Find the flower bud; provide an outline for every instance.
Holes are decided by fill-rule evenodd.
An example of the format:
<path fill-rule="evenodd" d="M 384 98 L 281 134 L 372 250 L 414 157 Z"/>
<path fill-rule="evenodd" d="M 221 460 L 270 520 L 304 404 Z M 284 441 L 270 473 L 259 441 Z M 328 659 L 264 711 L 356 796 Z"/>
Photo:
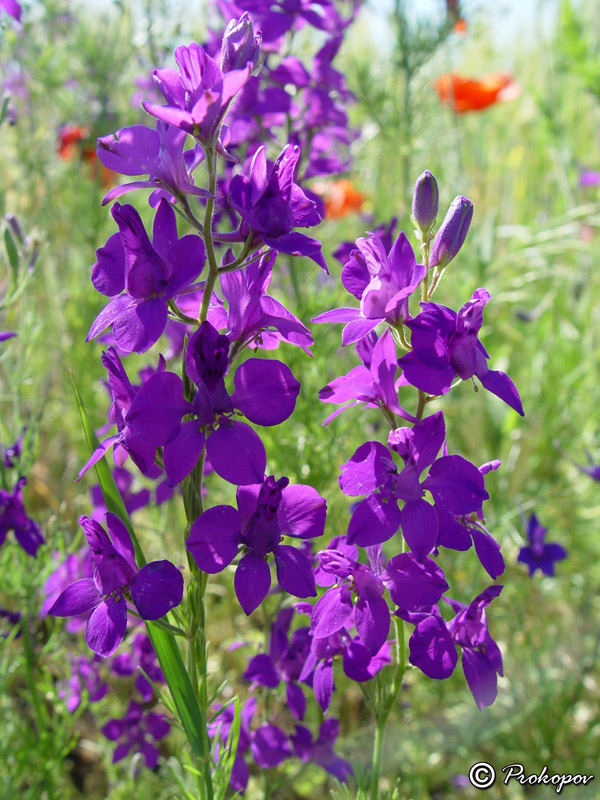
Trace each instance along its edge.
<path fill-rule="evenodd" d="M 458 196 L 452 202 L 444 220 L 439 229 L 432 244 L 430 263 L 431 267 L 437 266 L 442 269 L 456 256 L 463 244 L 469 228 L 473 213 L 473 203 L 463 196 Z"/>
<path fill-rule="evenodd" d="M 262 38 L 260 33 L 255 34 L 253 25 L 248 15 L 245 11 L 238 20 L 233 19 L 228 23 L 223 36 L 221 54 L 221 70 L 225 73 L 232 70 L 243 69 L 251 61 L 255 66 L 259 58 Z"/>
<path fill-rule="evenodd" d="M 425 238 L 434 224 L 438 213 L 439 194 L 437 182 L 432 173 L 426 170 L 420 175 L 415 184 L 412 207 L 412 218 L 414 223 L 420 230 Z"/>

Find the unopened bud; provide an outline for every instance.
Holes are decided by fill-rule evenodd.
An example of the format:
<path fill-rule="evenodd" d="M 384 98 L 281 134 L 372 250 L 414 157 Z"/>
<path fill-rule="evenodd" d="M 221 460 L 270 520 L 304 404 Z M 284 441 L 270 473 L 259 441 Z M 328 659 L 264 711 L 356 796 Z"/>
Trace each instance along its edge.
<path fill-rule="evenodd" d="M 432 173 L 426 170 L 420 175 L 415 184 L 412 207 L 412 216 L 414 224 L 418 227 L 423 237 L 425 238 L 435 223 L 437 217 L 439 200 L 439 192 L 437 182 Z"/>
<path fill-rule="evenodd" d="M 17 218 L 14 214 L 9 212 L 5 216 L 5 222 L 9 225 L 17 239 L 22 243 L 24 242 L 24 236 L 19 222 Z"/>
<path fill-rule="evenodd" d="M 444 220 L 439 228 L 432 245 L 430 261 L 430 267 L 445 268 L 460 250 L 465 240 L 471 221 L 473 213 L 473 203 L 463 196 L 458 196 L 452 202 Z"/>
<path fill-rule="evenodd" d="M 233 70 L 244 69 L 250 61 L 254 66 L 258 62 L 262 37 L 260 33 L 255 34 L 253 25 L 246 11 L 238 20 L 233 19 L 228 23 L 223 36 L 221 54 L 221 68 L 224 73 Z"/>

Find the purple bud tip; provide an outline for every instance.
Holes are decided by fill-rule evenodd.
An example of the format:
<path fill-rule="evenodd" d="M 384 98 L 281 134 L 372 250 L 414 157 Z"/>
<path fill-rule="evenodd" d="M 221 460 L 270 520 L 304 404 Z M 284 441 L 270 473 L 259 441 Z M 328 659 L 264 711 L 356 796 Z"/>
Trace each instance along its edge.
<path fill-rule="evenodd" d="M 438 213 L 439 193 L 437 182 L 433 174 L 426 170 L 420 175 L 415 184 L 412 207 L 413 220 L 423 234 L 427 234 L 435 222 Z"/>
<path fill-rule="evenodd" d="M 439 229 L 433 242 L 429 266 L 445 268 L 460 250 L 465 240 L 471 221 L 473 213 L 473 203 L 465 197 L 459 195 L 452 202 L 444 220 Z"/>
<path fill-rule="evenodd" d="M 246 11 L 238 20 L 233 19 L 228 23 L 223 36 L 221 54 L 221 68 L 224 73 L 233 70 L 244 69 L 250 61 L 254 66 L 259 60 L 262 37 L 260 33 L 255 34 L 253 25 Z"/>

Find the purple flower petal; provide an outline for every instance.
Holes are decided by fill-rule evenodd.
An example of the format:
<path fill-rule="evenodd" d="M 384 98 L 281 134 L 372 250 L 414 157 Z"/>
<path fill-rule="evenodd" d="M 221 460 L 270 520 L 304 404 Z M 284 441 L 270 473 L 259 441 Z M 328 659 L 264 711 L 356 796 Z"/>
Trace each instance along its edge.
<path fill-rule="evenodd" d="M 180 604 L 183 594 L 183 577 L 180 571 L 168 560 L 150 562 L 140 569 L 131 582 L 131 597 L 142 619 L 151 620 L 160 618 L 173 608 Z"/>
<path fill-rule="evenodd" d="M 84 578 L 73 583 L 62 592 L 47 613 L 53 616 L 63 617 L 78 616 L 86 613 L 98 605 L 102 598 L 102 596 L 98 591 L 92 578 Z"/>
<path fill-rule="evenodd" d="M 312 565 L 308 558 L 296 548 L 288 545 L 279 545 L 273 550 L 275 559 L 278 580 L 281 587 L 288 593 L 300 598 L 313 597 L 317 595 Z"/>
<path fill-rule="evenodd" d="M 266 453 L 261 440 L 254 430 L 248 424 L 235 421 L 222 424 L 208 437 L 206 445 L 208 457 L 214 469 L 220 477 L 236 485 L 249 485 L 263 482 L 266 468 Z"/>
<path fill-rule="evenodd" d="M 348 529 L 348 543 L 357 544 L 362 547 L 378 544 L 391 538 L 400 527 L 401 515 L 395 500 L 378 494 L 373 494 L 360 502 L 357 506 L 350 521 Z"/>
<path fill-rule="evenodd" d="M 500 546 L 491 535 L 474 527 L 469 528 L 472 537 L 474 546 L 478 557 L 481 563 L 492 579 L 496 580 L 505 571 L 505 563 L 502 555 L 500 551 Z"/>
<path fill-rule="evenodd" d="M 339 483 L 344 494 L 353 497 L 364 495 L 374 492 L 380 487 L 385 487 L 389 480 L 390 476 L 398 471 L 388 449 L 381 443 L 374 441 L 368 441 L 359 447 L 348 462 L 340 467 L 341 472 Z"/>
<path fill-rule="evenodd" d="M 489 391 L 497 396 L 523 417 L 524 413 L 519 393 L 513 382 L 507 374 L 500 371 L 489 370 L 485 373 L 478 376 L 483 386 Z"/>
<path fill-rule="evenodd" d="M 159 446 L 166 444 L 174 438 L 179 431 L 182 417 L 193 409 L 185 399 L 183 392 L 183 382 L 176 374 L 169 372 L 161 372 L 153 375 L 146 381 L 137 394 L 126 416 L 127 425 L 135 436 L 140 438 L 150 445 Z"/>
<path fill-rule="evenodd" d="M 251 743 L 252 754 L 257 765 L 263 769 L 274 768 L 291 756 L 291 751 L 286 734 L 277 726 L 269 724 L 263 725 L 254 732 Z"/>
<path fill-rule="evenodd" d="M 328 710 L 331 700 L 332 693 L 334 689 L 333 674 L 333 667 L 331 658 L 318 663 L 315 669 L 313 677 L 313 688 L 315 695 L 317 701 L 325 713 Z"/>
<path fill-rule="evenodd" d="M 222 571 L 236 556 L 241 533 L 241 517 L 237 510 L 230 506 L 221 505 L 213 507 L 204 512 L 191 526 L 190 533 L 185 546 L 192 554 L 199 568 L 205 572 L 212 574 Z"/>
<path fill-rule="evenodd" d="M 475 466 L 461 456 L 454 455 L 441 457 L 434 462 L 423 485 L 433 495 L 436 505 L 444 511 L 457 515 L 463 515 L 480 509 L 483 501 L 489 499 L 489 495 L 485 488 L 483 476 Z"/>
<path fill-rule="evenodd" d="M 455 644 L 443 620 L 437 616 L 430 616 L 418 624 L 409 641 L 410 651 L 409 661 L 419 668 L 429 677 L 439 680 L 445 679 L 451 675 L 456 665 L 458 658 Z"/>
<path fill-rule="evenodd" d="M 497 676 L 495 668 L 485 655 L 469 648 L 463 648 L 462 657 L 462 664 L 466 680 L 472 693 L 478 707 L 481 711 L 484 706 L 488 706 L 492 705 L 497 695 Z"/>
<path fill-rule="evenodd" d="M 249 663 L 243 675 L 244 679 L 250 682 L 255 682 L 263 686 L 271 688 L 277 687 L 279 683 L 279 675 L 273 661 L 269 655 L 262 653 L 252 658 Z"/>
<path fill-rule="evenodd" d="M 100 293 L 111 297 L 120 294 L 125 288 L 125 254 L 119 233 L 115 233 L 109 238 L 104 246 L 96 251 L 97 261 L 92 267 L 91 280 L 94 287 Z"/>
<path fill-rule="evenodd" d="M 364 597 L 360 596 L 355 607 L 354 618 L 357 631 L 362 641 L 373 656 L 378 652 L 386 640 L 390 629 L 390 615 L 387 603 L 383 597 Z"/>
<path fill-rule="evenodd" d="M 237 597 L 244 612 L 249 615 L 260 605 L 268 593 L 271 583 L 270 567 L 268 563 L 263 557 L 255 555 L 249 551 L 240 561 L 235 574 L 234 586 Z"/>
<path fill-rule="evenodd" d="M 127 605 L 125 599 L 121 596 L 117 601 L 113 596 L 109 596 L 92 611 L 87 623 L 85 636 L 86 642 L 92 651 L 103 657 L 111 657 L 122 641 L 127 625 Z"/>
<path fill-rule="evenodd" d="M 315 638 L 322 638 L 332 635 L 344 627 L 351 621 L 354 611 L 351 594 L 347 587 L 339 586 L 330 589 L 322 596 L 316 604 L 312 615 L 311 624 L 312 633 Z"/>
<path fill-rule="evenodd" d="M 123 310 L 115 320 L 113 326 L 113 334 L 117 347 L 124 352 L 144 353 L 159 339 L 163 332 L 167 321 L 167 302 L 163 297 L 153 296 L 133 303 Z"/>
<path fill-rule="evenodd" d="M 423 500 L 419 499 L 407 502 L 401 513 L 401 524 L 404 537 L 413 554 L 421 562 L 432 551 L 436 543 L 438 535 L 438 517 L 433 506 Z"/>
<path fill-rule="evenodd" d="M 402 610 L 416 610 L 422 607 L 436 604 L 440 599 L 443 593 L 449 588 L 441 569 L 432 559 L 428 558 L 421 564 L 412 553 L 403 553 L 391 558 L 387 565 L 390 593 L 393 602 Z"/>
<path fill-rule="evenodd" d="M 241 411 L 250 421 L 260 425 L 270 426 L 279 424 L 287 419 L 292 414 L 301 385 L 295 378 L 288 366 L 277 360 L 267 360 L 251 358 L 240 365 L 234 376 L 235 390 L 231 397 L 232 405 Z"/>
<path fill-rule="evenodd" d="M 306 699 L 301 687 L 294 683 L 288 683 L 286 687 L 286 698 L 288 707 L 296 719 L 301 720 L 303 719 L 306 711 Z"/>
<path fill-rule="evenodd" d="M 282 498 L 277 513 L 277 520 L 281 534 L 306 539 L 314 538 L 323 535 L 326 518 L 327 503 L 312 486 L 297 484 L 292 484 L 285 487 L 282 492 Z"/>
<path fill-rule="evenodd" d="M 165 471 L 171 486 L 175 486 L 191 473 L 198 461 L 205 443 L 205 436 L 201 431 L 197 420 L 188 420 L 181 423 L 179 431 L 175 437 L 164 446 L 163 455 Z"/>

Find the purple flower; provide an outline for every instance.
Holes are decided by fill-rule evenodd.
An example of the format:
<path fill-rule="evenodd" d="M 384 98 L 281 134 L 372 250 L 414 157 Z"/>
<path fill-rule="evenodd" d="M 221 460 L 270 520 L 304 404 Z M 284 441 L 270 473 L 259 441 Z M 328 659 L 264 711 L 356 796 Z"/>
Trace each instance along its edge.
<path fill-rule="evenodd" d="M 195 42 L 189 45 L 176 48 L 175 55 L 178 71 L 171 69 L 155 69 L 153 73 L 154 83 L 166 100 L 166 105 L 161 106 L 143 101 L 142 106 L 150 114 L 167 123 L 192 135 L 205 144 L 212 143 L 233 98 L 248 80 L 255 64 L 248 62 L 240 68 L 224 72 L 202 47 Z M 227 51 L 227 42 L 224 42 L 224 59 Z M 226 155 L 225 151 L 220 147 L 222 155 Z"/>
<path fill-rule="evenodd" d="M 108 416 L 109 423 L 117 425 L 117 433 L 103 440 L 79 472 L 80 480 L 87 470 L 106 454 L 110 447 L 114 447 L 114 460 L 121 468 L 129 455 L 144 475 L 154 473 L 156 447 L 149 444 L 145 439 L 135 435 L 128 422 L 129 411 L 141 387 L 131 384 L 115 348 L 111 346 L 101 356 L 102 362 L 108 373 L 108 388 L 112 401 Z M 156 371 L 151 377 L 164 376 L 158 381 L 154 381 L 155 393 L 159 382 L 162 396 L 172 396 L 179 387 L 179 378 L 171 373 L 165 373 L 166 364 L 161 355 Z M 188 407 L 182 397 L 180 408 L 184 409 Z"/>
<path fill-rule="evenodd" d="M 185 355 L 186 372 L 198 389 L 191 404 L 184 400 L 182 379 L 172 373 L 152 376 L 138 393 L 127 415 L 127 422 L 133 434 L 139 439 L 156 446 L 164 445 L 165 470 L 172 485 L 180 482 L 192 471 L 204 447 L 215 471 L 226 480 L 239 485 L 251 484 L 263 480 L 266 464 L 266 454 L 261 440 L 249 425 L 232 419 L 237 409 L 254 424 L 270 426 L 283 422 L 293 411 L 300 386 L 287 366 L 278 360 L 248 359 L 237 368 L 233 379 L 234 391 L 231 397 L 226 390 L 224 380 L 229 364 L 229 338 L 220 333 L 208 322 L 204 322 L 190 338 Z M 183 422 L 182 417 L 189 414 L 195 417 Z"/>
<path fill-rule="evenodd" d="M 582 170 L 579 175 L 579 187 L 585 187 L 596 186 L 600 185 L 600 172 L 593 170 Z"/>
<path fill-rule="evenodd" d="M 378 442 L 370 441 L 359 447 L 350 460 L 341 467 L 340 485 L 344 493 L 350 496 L 369 495 L 355 508 L 348 530 L 349 542 L 365 546 L 377 544 L 391 538 L 400 526 L 407 544 L 418 559 L 422 560 L 435 548 L 438 537 L 438 511 L 454 514 L 466 514 L 480 509 L 483 501 L 489 497 L 485 489 L 482 475 L 476 467 L 461 456 L 437 455 L 445 440 L 445 425 L 443 412 L 436 412 L 411 428 L 405 427 L 391 431 L 387 443 L 403 460 L 404 466 L 399 472 L 388 448 Z M 426 490 L 433 496 L 434 506 L 430 505 L 424 498 Z M 420 476 L 429 468 L 428 476 L 423 481 Z M 402 510 L 398 508 L 398 500 L 405 501 Z"/>
<path fill-rule="evenodd" d="M 593 459 L 590 453 L 586 454 L 588 455 L 589 466 L 581 465 L 576 463 L 575 465 L 579 471 L 590 476 L 594 481 L 600 481 L 600 464 L 595 464 Z"/>
<path fill-rule="evenodd" d="M 373 233 L 381 242 L 386 253 L 391 250 L 394 240 L 394 234 L 397 223 L 397 217 L 393 217 L 388 224 L 384 223 L 374 227 Z M 353 252 L 356 248 L 356 241 L 342 241 L 333 253 L 334 256 L 341 264 L 343 268 L 349 260 Z M 372 224 L 374 219 L 370 219 L 368 224 Z"/>
<path fill-rule="evenodd" d="M 45 540 L 37 523 L 28 516 L 24 504 L 22 490 L 28 480 L 24 477 L 20 477 L 12 491 L 0 488 L 0 547 L 4 543 L 8 532 L 13 531 L 17 542 L 27 554 L 36 557 L 38 548 Z"/>
<path fill-rule="evenodd" d="M 237 510 L 230 506 L 216 506 L 204 512 L 192 525 L 186 545 L 201 570 L 212 574 L 220 572 L 234 560 L 242 544 L 243 554 L 236 569 L 234 584 L 236 594 L 244 612 L 249 615 L 261 604 L 270 589 L 271 577 L 267 554 L 273 553 L 280 587 L 285 591 L 297 597 L 316 596 L 314 577 L 310 560 L 294 546 L 280 544 L 283 535 L 304 539 L 314 538 L 323 535 L 326 513 L 326 502 L 312 487 L 304 485 L 289 485 L 288 478 L 275 479 L 270 475 L 262 485 L 240 486 L 237 491 Z"/>
<path fill-rule="evenodd" d="M 149 769 L 155 769 L 158 763 L 159 751 L 155 743 L 167 735 L 171 726 L 164 715 L 145 711 L 141 705 L 131 700 L 124 717 L 110 719 L 107 724 L 103 726 L 102 733 L 108 739 L 117 743 L 113 756 L 113 763 L 120 761 L 133 751 L 136 753 L 141 752 Z"/>
<path fill-rule="evenodd" d="M 307 23 L 320 30 L 331 31 L 341 30 L 348 23 L 341 19 L 332 0 L 321 0 L 317 3 L 312 0 L 298 0 L 279 2 L 271 0 L 238 0 L 234 2 L 226 0 L 219 0 L 219 8 L 225 18 L 235 16 L 243 10 L 249 11 L 256 26 L 262 33 L 263 42 L 266 49 L 278 51 L 281 37 L 289 30 L 297 30 Z"/>
<path fill-rule="evenodd" d="M 387 639 L 390 626 L 390 616 L 388 606 L 384 597 L 385 587 L 382 581 L 368 566 L 358 563 L 356 546 L 347 544 L 346 537 L 340 537 L 332 541 L 329 548 L 318 553 L 319 569 L 316 580 L 320 585 L 328 585 L 332 580 L 336 582 L 321 596 L 316 604 L 311 619 L 311 632 L 315 638 L 325 638 L 354 623 L 361 641 L 373 656 L 377 654 Z"/>
<path fill-rule="evenodd" d="M 502 590 L 503 586 L 493 585 L 479 595 L 467 606 L 454 600 L 447 599 L 456 615 L 449 623 L 444 620 L 436 606 L 432 614 L 423 616 L 416 626 L 410 640 L 410 662 L 419 668 L 429 677 L 439 680 L 449 677 L 453 672 L 458 659 L 456 647 L 462 648 L 462 665 L 467 682 L 479 709 L 492 704 L 497 696 L 497 674 L 503 676 L 502 658 L 499 648 L 490 635 L 487 624 L 485 609 Z"/>
<path fill-rule="evenodd" d="M 180 603 L 183 595 L 183 578 L 179 570 L 167 560 L 150 562 L 140 569 L 136 566 L 134 551 L 129 532 L 121 520 L 112 513 L 107 513 L 106 522 L 111 538 L 99 523 L 84 516 L 79 519 L 90 548 L 94 569 L 94 577 L 78 580 L 64 590 L 49 610 L 50 615 L 62 617 L 78 616 L 90 612 L 86 627 L 86 642 L 92 651 L 103 657 L 111 656 L 122 641 L 127 625 L 127 602 L 132 602 L 142 619 L 154 620 L 163 616 Z"/>
<path fill-rule="evenodd" d="M 225 329 L 230 342 L 237 343 L 238 350 L 245 346 L 269 349 L 276 348 L 282 339 L 300 347 L 310 354 L 309 348 L 313 343 L 313 338 L 308 328 L 278 301 L 266 293 L 272 278 L 272 272 L 276 254 L 271 251 L 256 263 L 249 264 L 246 268 L 223 274 L 220 279 L 222 292 L 227 304 L 227 310 L 218 300 L 209 310 L 208 319 L 217 329 Z"/>
<path fill-rule="evenodd" d="M 229 784 L 233 790 L 244 794 L 249 778 L 249 770 L 245 757 L 249 749 L 256 764 L 261 770 L 276 767 L 292 755 L 287 736 L 281 728 L 268 722 L 251 732 L 250 727 L 256 708 L 256 698 L 250 697 L 245 703 L 240 712 L 240 731 L 236 753 Z M 226 747 L 234 719 L 234 708 L 230 705 L 224 709 L 217 708 L 217 716 L 207 725 L 210 738 L 218 737 L 219 741 L 215 750 L 215 760 L 219 755 L 220 747 Z"/>
<path fill-rule="evenodd" d="M 328 709 L 331 701 L 332 694 L 335 689 L 333 671 L 334 660 L 341 655 L 344 674 L 353 681 L 364 682 L 371 680 L 383 667 L 391 662 L 389 645 L 386 641 L 374 656 L 358 637 L 352 637 L 345 627 L 333 634 L 322 638 L 311 637 L 311 649 L 298 680 L 311 683 L 318 703 L 325 713 Z M 310 614 L 310 610 L 304 609 Z"/>
<path fill-rule="evenodd" d="M 114 133 L 98 139 L 97 146 L 98 157 L 104 166 L 123 175 L 148 175 L 148 179 L 119 185 L 111 189 L 104 197 L 102 203 L 104 205 L 128 192 L 138 188 L 153 188 L 149 201 L 151 206 L 158 207 L 162 198 L 171 203 L 176 203 L 178 197 L 184 194 L 206 197 L 210 194 L 204 189 L 194 186 L 192 175 L 194 170 L 204 158 L 204 153 L 199 145 L 184 152 L 186 133 L 163 122 L 158 119 L 155 130 L 139 125 L 121 129 Z"/>
<path fill-rule="evenodd" d="M 505 571 L 505 564 L 499 545 L 483 524 L 485 520 L 482 507 L 468 514 L 454 514 L 437 508 L 439 527 L 437 545 L 460 551 L 466 551 L 473 545 L 480 562 L 492 579 L 496 579 Z M 479 470 L 482 475 L 499 467 L 502 463 L 497 460 L 481 466 Z"/>
<path fill-rule="evenodd" d="M 296 629 L 289 638 L 289 630 L 294 614 L 294 608 L 283 608 L 278 614 L 271 627 L 269 649 L 268 653 L 261 653 L 251 659 L 243 677 L 247 680 L 265 687 L 275 688 L 282 680 L 286 687 L 286 700 L 289 709 L 296 719 L 302 720 L 306 710 L 306 698 L 298 681 L 310 649 L 310 627 L 303 627 Z"/>
<path fill-rule="evenodd" d="M 398 371 L 395 346 L 390 332 L 386 329 L 378 340 L 374 332 L 368 335 L 357 344 L 357 352 L 363 364 L 355 367 L 346 374 L 333 380 L 320 390 L 319 398 L 322 402 L 333 403 L 346 403 L 334 412 L 324 421 L 325 425 L 345 410 L 360 403 L 365 403 L 367 408 L 380 408 L 392 415 L 397 415 L 408 421 L 417 422 L 416 418 L 399 405 L 397 394 L 398 387 L 406 382 L 401 379 L 395 380 Z"/>
<path fill-rule="evenodd" d="M 84 656 L 70 657 L 71 671 L 70 679 L 59 682 L 59 697 L 64 700 L 67 709 L 71 714 L 80 706 L 84 690 L 87 694 L 87 699 L 89 703 L 97 702 L 105 697 L 109 689 L 108 684 L 102 680 L 99 671 L 100 660 L 97 655 L 90 659 Z"/>
<path fill-rule="evenodd" d="M 22 432 L 13 444 L 5 448 L 0 445 L 0 458 L 4 467 L 9 468 L 14 468 L 22 455 L 24 435 L 27 429 L 25 425 Z"/>
<path fill-rule="evenodd" d="M 567 558 L 567 552 L 559 543 L 545 543 L 547 528 L 543 527 L 537 519 L 536 515 L 532 513 L 529 519 L 528 532 L 529 545 L 521 548 L 518 557 L 517 561 L 528 565 L 530 577 L 538 569 L 547 576 L 554 576 L 554 562 Z"/>
<path fill-rule="evenodd" d="M 309 257 L 328 273 L 319 242 L 300 233 L 291 231 L 295 227 L 308 227 L 320 224 L 321 217 L 313 200 L 309 199 L 299 185 L 294 182 L 294 174 L 300 154 L 300 148 L 288 144 L 282 151 L 274 164 L 266 160 L 265 147 L 258 148 L 246 170 L 246 175 L 236 175 L 230 183 L 229 203 L 241 215 L 240 236 L 244 240 L 252 233 L 252 244 L 255 248 L 265 244 L 279 252 Z"/>
<path fill-rule="evenodd" d="M 0 331 L 0 342 L 8 340 L 17 336 L 15 332 L 6 330 L 8 331 Z"/>
<path fill-rule="evenodd" d="M 387 254 L 383 244 L 375 234 L 370 233 L 368 238 L 356 239 L 356 245 L 342 271 L 342 281 L 346 290 L 360 300 L 360 308 L 339 308 L 322 314 L 311 320 L 316 323 L 331 322 L 347 322 L 342 335 L 342 345 L 348 345 L 361 339 L 369 333 L 380 323 L 385 321 L 396 328 L 410 318 L 408 307 L 409 297 L 414 293 L 426 272 L 425 265 L 417 264 L 413 249 L 402 231 Z"/>
<path fill-rule="evenodd" d="M 159 665 L 149 637 L 145 633 L 141 632 L 136 634 L 131 643 L 131 650 L 127 652 L 121 652 L 112 659 L 112 670 L 116 675 L 123 676 L 137 675 L 135 686 L 144 702 L 150 702 L 154 695 L 154 689 L 145 676 L 146 674 L 153 683 L 163 683 L 165 679 Z"/>
<path fill-rule="evenodd" d="M 421 303 L 423 310 L 418 316 L 406 323 L 412 334 L 412 351 L 399 359 L 398 363 L 402 368 L 409 383 L 425 392 L 440 395 L 447 393 L 457 375 L 463 380 L 477 377 L 486 389 L 497 396 L 523 416 L 523 410 L 519 394 L 513 382 L 505 372 L 490 370 L 487 364 L 488 354 L 477 337 L 483 321 L 483 310 L 490 298 L 489 292 L 480 288 L 473 293 L 471 300 L 466 303 L 458 313 L 447 307 L 429 302 Z"/>
<path fill-rule="evenodd" d="M 114 299 L 97 316 L 85 340 L 92 340 L 109 325 L 113 325 L 113 334 L 117 347 L 125 352 L 145 352 L 157 341 L 163 332 L 167 321 L 168 301 L 188 289 L 201 272 L 204 265 L 205 253 L 202 240 L 196 234 L 178 238 L 175 212 L 166 200 L 161 200 L 154 221 L 153 244 L 149 240 L 138 212 L 131 206 L 113 205 L 112 212 L 120 232 L 110 237 L 105 246 L 97 251 L 97 260 L 92 269 L 92 283 L 99 292 Z"/>
<path fill-rule="evenodd" d="M 310 761 L 320 766 L 327 772 L 335 777 L 341 782 L 345 782 L 353 772 L 351 764 L 346 760 L 336 755 L 333 749 L 339 733 L 340 720 L 333 718 L 328 718 L 321 724 L 317 738 L 313 741 L 312 735 L 309 729 L 304 726 L 297 725 L 294 734 L 290 736 L 293 746 L 295 755 L 305 763 Z"/>

